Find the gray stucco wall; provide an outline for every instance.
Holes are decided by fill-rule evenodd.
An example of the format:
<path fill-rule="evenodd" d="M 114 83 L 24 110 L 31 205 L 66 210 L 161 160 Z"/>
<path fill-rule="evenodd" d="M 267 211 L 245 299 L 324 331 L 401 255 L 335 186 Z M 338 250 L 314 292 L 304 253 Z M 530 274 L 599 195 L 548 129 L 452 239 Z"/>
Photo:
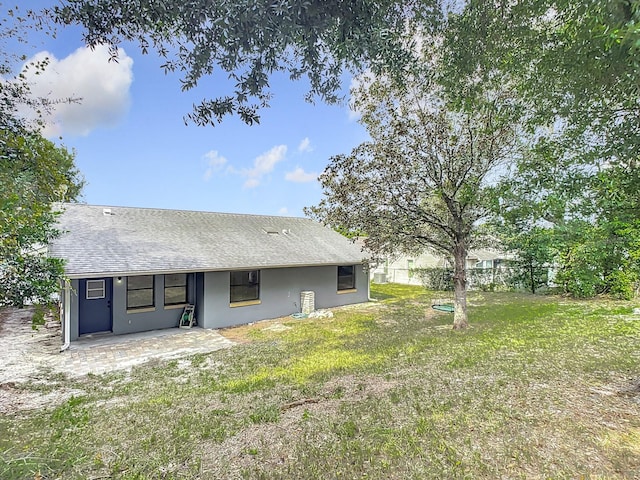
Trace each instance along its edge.
<path fill-rule="evenodd" d="M 206 328 L 220 328 L 288 315 L 300 311 L 300 295 L 302 291 L 315 291 L 315 309 L 365 302 L 368 300 L 368 275 L 360 264 L 355 266 L 356 281 L 356 291 L 348 293 L 337 293 L 337 266 L 273 269 L 262 269 L 260 279 L 260 304 L 231 307 L 229 301 L 230 292 L 229 272 L 207 272 L 204 276 L 204 298 L 201 302 L 202 313 L 198 323 Z"/>
<path fill-rule="evenodd" d="M 355 265 L 356 292 L 337 293 L 337 266 L 272 269 L 261 270 L 260 283 L 260 304 L 231 307 L 229 302 L 230 290 L 230 272 L 210 272 L 193 274 L 189 284 L 188 298 L 190 303 L 195 303 L 198 326 L 206 328 L 220 328 L 289 315 L 300 310 L 300 295 L 302 291 L 315 291 L 315 309 L 365 302 L 368 298 L 368 275 L 361 265 Z M 164 275 L 155 275 L 155 308 L 147 310 L 126 312 L 126 278 L 113 278 L 112 318 L 112 330 L 114 334 L 123 334 L 176 327 L 183 310 L 182 307 L 164 307 Z M 78 295 L 79 281 L 74 279 L 71 283 L 70 328 L 70 338 L 75 341 L 79 336 L 79 300 Z"/>
<path fill-rule="evenodd" d="M 127 313 L 126 302 L 126 278 L 119 281 L 115 278 L 113 284 L 113 301 L 112 314 L 113 326 L 112 330 L 114 334 L 122 334 L 176 327 L 183 311 L 184 306 L 164 306 L 164 275 L 155 275 L 154 308 L 150 309 L 143 309 L 139 311 L 132 310 Z M 193 303 L 195 288 L 193 277 L 189 283 L 188 300 Z"/>
<path fill-rule="evenodd" d="M 199 272 L 195 274 L 195 293 L 197 301 L 195 303 L 195 316 L 199 326 L 202 326 L 202 322 L 199 320 L 204 318 L 203 313 L 203 302 L 200 300 L 204 298 L 204 272 Z"/>
<path fill-rule="evenodd" d="M 79 336 L 79 304 L 78 300 L 79 284 L 79 280 L 71 280 L 70 284 L 70 297 L 71 305 L 68 306 L 70 315 L 70 340 L 76 340 Z M 64 292 L 61 297 L 64 299 Z M 66 304 L 63 308 L 67 308 Z"/>
<path fill-rule="evenodd" d="M 155 275 L 154 308 L 128 312 L 126 306 L 126 277 L 113 277 L 112 312 L 112 333 L 117 334 L 123 334 L 176 327 L 183 311 L 183 306 L 164 306 L 164 275 Z M 76 341 L 79 337 L 79 284 L 79 280 L 71 280 L 70 329 L 70 339 Z M 189 284 L 188 299 L 192 304 L 195 299 L 196 285 L 194 279 L 196 275 L 192 275 Z"/>

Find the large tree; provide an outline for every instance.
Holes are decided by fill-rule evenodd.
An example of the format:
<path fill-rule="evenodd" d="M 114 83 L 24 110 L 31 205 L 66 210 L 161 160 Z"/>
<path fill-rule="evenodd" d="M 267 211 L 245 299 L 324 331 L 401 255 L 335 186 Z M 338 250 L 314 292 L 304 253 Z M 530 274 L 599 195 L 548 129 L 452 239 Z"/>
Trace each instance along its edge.
<path fill-rule="evenodd" d="M 552 254 L 561 268 L 558 279 L 567 291 L 582 296 L 606 291 L 627 297 L 638 276 L 637 234 L 640 221 L 636 192 L 640 189 L 640 177 L 637 166 L 640 143 L 640 94 L 637 79 L 640 74 L 640 3 L 636 0 L 532 0 L 487 2 L 470 0 L 458 11 L 450 15 L 444 48 L 453 56 L 467 60 L 449 64 L 445 84 L 450 94 L 469 98 L 486 82 L 498 79 L 513 86 L 522 102 L 528 106 L 527 122 L 530 130 L 540 141 L 517 166 L 517 174 L 503 188 L 499 213 L 508 237 L 524 257 Z M 515 231 L 528 236 L 528 240 L 510 235 Z M 462 41 L 473 37 L 474 42 Z"/>
<path fill-rule="evenodd" d="M 188 117 L 197 124 L 216 124 L 227 114 L 236 114 L 249 124 L 259 120 L 258 110 L 270 103 L 269 76 L 275 72 L 287 72 L 291 79 L 307 78 L 310 84 L 309 99 L 317 97 L 330 102 L 338 101 L 342 75 L 346 69 L 361 71 L 368 68 L 378 71 L 383 68 L 399 74 L 415 63 L 411 32 L 419 31 L 440 16 L 436 0 L 382 0 L 373 2 L 366 0 L 281 0 L 236 0 L 232 1 L 206 0 L 62 0 L 58 6 L 45 13 L 62 24 L 81 24 L 85 29 L 85 40 L 91 46 L 101 43 L 117 46 L 123 41 L 137 42 L 143 52 L 154 51 L 163 58 L 165 71 L 181 71 L 183 90 L 194 88 L 203 77 L 219 72 L 219 90 L 228 89 L 228 94 L 216 94 L 216 98 L 203 100 Z"/>
<path fill-rule="evenodd" d="M 73 155 L 66 150 L 43 138 L 38 132 L 20 128 L 5 128 L 0 131 L 0 305 L 22 306 L 27 302 L 46 302 L 59 287 L 59 282 L 63 274 L 63 267 L 60 261 L 46 256 L 44 250 L 49 241 L 57 235 L 55 202 L 71 201 L 78 196 L 83 182 L 74 164 Z"/>
<path fill-rule="evenodd" d="M 448 107 L 431 81 L 416 79 L 400 87 L 393 82 L 379 78 L 357 91 L 356 107 L 362 112 L 362 121 L 372 139 L 355 148 L 350 154 L 333 157 L 320 179 L 325 195 L 318 206 L 308 209 L 308 213 L 327 224 L 366 232 L 366 247 L 376 253 L 416 252 L 431 249 L 454 259 L 454 329 L 467 327 L 465 262 L 468 250 L 479 237 L 480 222 L 487 217 L 492 196 L 489 191 L 499 175 L 508 171 L 501 167 L 516 154 L 517 131 L 510 119 L 510 101 L 502 94 L 487 94 L 485 100 L 477 103 L 474 111 L 454 110 Z"/>
<path fill-rule="evenodd" d="M 556 281 L 566 292 L 576 296 L 587 297 L 602 293 L 610 293 L 627 299 L 632 296 L 640 278 L 640 216 L 638 211 L 640 178 L 638 169 L 620 162 L 605 163 L 601 161 L 586 162 L 563 153 L 563 149 L 548 151 L 548 143 L 530 152 L 527 161 L 520 161 L 514 176 L 500 186 L 500 202 L 498 206 L 496 225 L 520 259 L 531 266 L 554 265 L 558 270 Z M 542 155 L 543 159 L 536 159 L 536 155 Z"/>

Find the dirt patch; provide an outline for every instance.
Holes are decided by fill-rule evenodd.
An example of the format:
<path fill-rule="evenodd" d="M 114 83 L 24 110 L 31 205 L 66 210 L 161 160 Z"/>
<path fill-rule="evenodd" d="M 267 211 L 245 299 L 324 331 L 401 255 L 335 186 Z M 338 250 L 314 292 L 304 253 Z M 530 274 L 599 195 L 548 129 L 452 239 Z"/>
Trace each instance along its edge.
<path fill-rule="evenodd" d="M 34 410 L 60 404 L 75 395 L 84 395 L 85 391 L 74 389 L 59 389 L 46 393 L 34 392 L 30 390 L 23 389 L 16 385 L 10 382 L 5 384 L 0 384 L 0 414 L 13 414 L 25 410 Z"/>
<path fill-rule="evenodd" d="M 251 338 L 251 334 L 256 331 L 267 330 L 265 331 L 273 330 L 277 331 L 280 327 L 284 327 L 283 323 L 294 319 L 291 317 L 279 317 L 281 318 L 269 319 L 236 326 L 223 328 L 218 331 L 224 337 L 236 343 L 250 343 L 255 340 Z"/>
<path fill-rule="evenodd" d="M 237 343 L 250 343 L 254 341 L 250 334 L 257 331 L 275 331 L 275 332 L 287 330 L 293 327 L 284 324 L 288 322 L 294 322 L 297 320 L 290 316 L 285 316 L 272 319 L 268 319 L 237 326 L 223 328 L 219 330 L 219 333 L 226 338 Z M 354 311 L 363 312 L 376 311 L 385 306 L 375 301 L 370 302 L 348 305 L 327 309 L 317 310 L 319 318 L 329 318 L 334 314 L 341 311 Z"/>
<path fill-rule="evenodd" d="M 39 327 L 36 331 L 32 327 L 31 319 L 34 312 L 32 308 L 23 309 L 4 309 L 0 311 L 0 348 L 3 360 L 0 364 L 0 384 L 6 384 L 11 382 L 20 383 L 41 378 L 43 374 L 49 371 L 52 355 L 58 354 L 61 344 L 61 331 L 58 323 L 48 324 L 54 328 Z"/>
<path fill-rule="evenodd" d="M 24 410 L 38 409 L 46 406 L 59 404 L 72 396 L 81 392 L 65 389 L 58 389 L 47 392 L 39 392 L 24 388 L 23 384 L 30 382 L 37 384 L 51 372 L 52 358 L 58 355 L 61 343 L 59 323 L 47 322 L 48 328 L 42 325 L 35 331 L 32 326 L 33 307 L 24 309 L 4 309 L 0 311 L 0 350 L 2 354 L 2 362 L 0 362 L 0 414 L 11 414 Z"/>

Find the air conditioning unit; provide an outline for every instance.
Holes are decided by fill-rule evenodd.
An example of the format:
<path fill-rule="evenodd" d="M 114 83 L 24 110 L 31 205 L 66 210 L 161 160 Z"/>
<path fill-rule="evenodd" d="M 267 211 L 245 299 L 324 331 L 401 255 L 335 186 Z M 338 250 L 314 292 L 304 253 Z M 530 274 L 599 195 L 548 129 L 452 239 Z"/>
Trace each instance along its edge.
<path fill-rule="evenodd" d="M 374 283 L 378 284 L 382 284 L 387 283 L 386 273 L 382 272 L 376 272 L 378 273 L 374 273 Z"/>
<path fill-rule="evenodd" d="M 315 295 L 314 291 L 301 291 L 301 299 L 300 303 L 301 307 L 301 313 L 308 314 L 312 313 L 315 309 Z"/>

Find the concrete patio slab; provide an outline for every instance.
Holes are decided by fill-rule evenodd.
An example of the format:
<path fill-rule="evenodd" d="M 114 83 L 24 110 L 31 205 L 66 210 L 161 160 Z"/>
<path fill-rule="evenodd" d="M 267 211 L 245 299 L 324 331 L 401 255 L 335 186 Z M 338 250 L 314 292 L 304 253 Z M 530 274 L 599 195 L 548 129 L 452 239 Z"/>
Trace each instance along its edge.
<path fill-rule="evenodd" d="M 222 336 L 218 331 L 199 328 L 185 329 L 176 328 L 125 335 L 95 335 L 83 337 L 78 341 L 72 343 L 68 350 L 59 352 L 62 342 L 60 330 L 41 327 L 37 330 L 32 329 L 30 320 L 34 312 L 30 309 L 5 309 L 0 312 L 0 385 L 11 382 L 20 383 L 41 377 L 46 372 L 62 373 L 72 376 L 82 376 L 90 373 L 99 374 L 121 370 L 127 370 L 155 359 L 173 359 L 203 353 L 208 353 L 231 346 L 235 343 Z"/>
<path fill-rule="evenodd" d="M 233 342 L 220 335 L 217 331 L 199 328 L 185 329 L 174 328 L 126 335 L 105 335 L 89 337 L 82 337 L 79 341 L 73 342 L 67 351 L 61 353 L 61 361 L 59 365 L 59 370 L 70 375 L 84 375 L 90 373 L 96 374 L 109 372 L 114 370 L 129 369 L 133 366 L 142 364 L 154 359 L 173 359 L 203 353 L 208 353 L 231 346 Z"/>

